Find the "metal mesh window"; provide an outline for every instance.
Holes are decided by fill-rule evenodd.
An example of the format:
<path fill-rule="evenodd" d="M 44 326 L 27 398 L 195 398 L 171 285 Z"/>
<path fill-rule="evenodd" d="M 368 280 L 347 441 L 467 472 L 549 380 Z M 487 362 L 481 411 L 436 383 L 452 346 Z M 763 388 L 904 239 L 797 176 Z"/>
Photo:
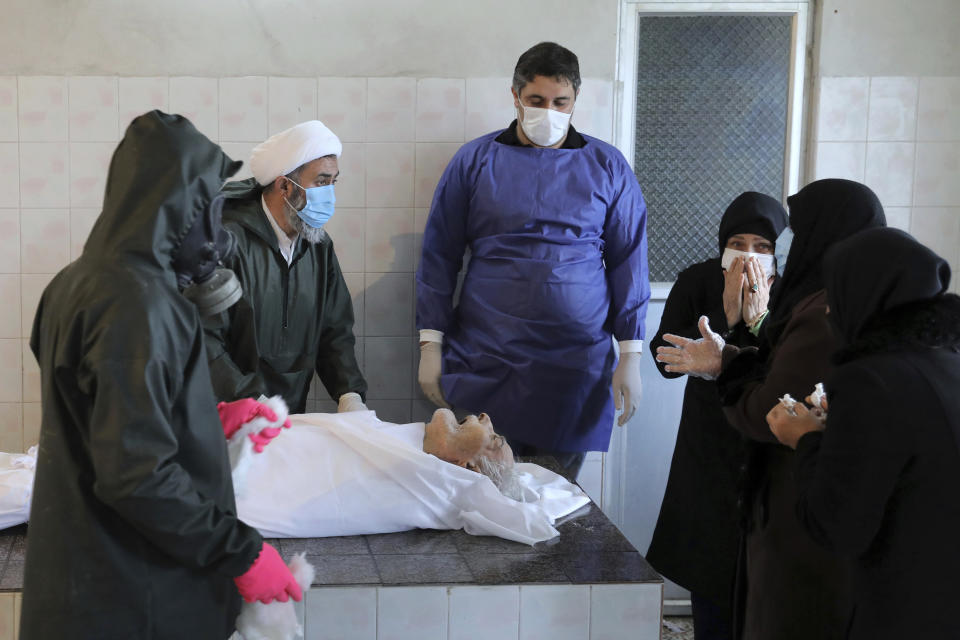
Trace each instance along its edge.
<path fill-rule="evenodd" d="M 687 266 L 716 255 L 718 222 L 727 204 L 742 191 L 760 191 L 781 200 L 783 192 L 791 32 L 791 17 L 774 16 L 688 16 L 684 17 L 640 17 L 639 26 L 635 168 L 647 202 L 651 281 L 673 281 L 677 273 Z"/>

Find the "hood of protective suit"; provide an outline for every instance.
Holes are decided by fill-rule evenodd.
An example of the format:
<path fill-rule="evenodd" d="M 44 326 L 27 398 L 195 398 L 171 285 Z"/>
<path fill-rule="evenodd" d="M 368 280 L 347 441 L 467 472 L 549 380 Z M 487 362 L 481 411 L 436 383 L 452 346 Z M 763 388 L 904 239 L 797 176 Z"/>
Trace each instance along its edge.
<path fill-rule="evenodd" d="M 231 159 L 214 143 L 201 133 L 186 118 L 154 110 L 134 119 L 112 157 L 107 179 L 103 209 L 90 234 L 83 250 L 83 259 L 122 261 L 166 272 L 175 279 L 172 262 L 182 241 L 201 212 L 205 211 L 225 181 L 239 169 L 242 163 Z"/>

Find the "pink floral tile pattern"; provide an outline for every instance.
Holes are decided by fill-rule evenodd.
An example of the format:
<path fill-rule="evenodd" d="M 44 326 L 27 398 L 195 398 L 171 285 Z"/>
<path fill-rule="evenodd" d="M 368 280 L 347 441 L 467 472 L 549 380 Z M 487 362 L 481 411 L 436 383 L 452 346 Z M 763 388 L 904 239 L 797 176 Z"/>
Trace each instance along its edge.
<path fill-rule="evenodd" d="M 361 142 L 366 140 L 367 104 L 367 78 L 339 78 L 319 78 L 317 82 L 317 118 L 323 122 L 344 142 Z"/>
<path fill-rule="evenodd" d="M 865 170 L 865 142 L 820 142 L 817 146 L 815 172 L 816 179 L 831 178 L 842 178 L 863 182 Z"/>
<path fill-rule="evenodd" d="M 166 112 L 170 112 L 169 103 L 169 79 L 165 77 L 130 77 L 118 79 L 119 111 L 119 133 L 121 137 L 129 124 L 134 118 L 147 112 L 156 109 Z"/>
<path fill-rule="evenodd" d="M 268 84 L 268 132 L 270 136 L 292 127 L 299 123 L 317 118 L 317 80 L 313 78 L 294 78 L 270 77 Z"/>
<path fill-rule="evenodd" d="M 414 207 L 415 143 L 367 143 L 366 148 L 366 203 L 368 207 Z"/>
<path fill-rule="evenodd" d="M 105 141 L 116 142 L 118 138 L 118 81 L 116 77 L 105 77 L 85 76 L 69 78 L 69 132 L 71 141 Z"/>
<path fill-rule="evenodd" d="M 20 170 L 19 147 L 17 143 L 8 143 L 0 142 L 0 208 L 15 208 L 19 206 L 20 200 L 20 189 L 19 178 Z"/>
<path fill-rule="evenodd" d="M 382 209 L 368 209 L 366 215 L 365 272 L 370 273 L 395 272 L 412 272 L 414 259 L 414 211 L 410 208 L 386 208 Z"/>
<path fill-rule="evenodd" d="M 169 101 L 170 111 L 184 116 L 190 120 L 198 130 L 215 142 L 219 141 L 218 79 L 214 78 L 184 77 L 170 77 L 169 82 Z"/>
<path fill-rule="evenodd" d="M 14 76 L 0 76 L 0 141 L 10 141 L 14 142 L 18 141 L 18 111 L 17 88 L 17 78 Z"/>
<path fill-rule="evenodd" d="M 368 383 L 368 399 L 409 399 L 411 390 L 410 385 L 410 374 L 413 356 L 412 351 L 412 342 L 410 337 L 372 337 L 368 335 L 364 337 L 365 351 L 363 370 Z M 369 293 L 370 283 L 368 282 L 367 292 Z M 370 317 L 369 310 L 366 318 Z"/>
<path fill-rule="evenodd" d="M 0 307 L 0 338 L 19 338 L 21 334 L 19 306 L 20 296 L 20 277 L 16 274 L 2 274 L 0 278 L 0 299 L 3 303 Z"/>
<path fill-rule="evenodd" d="M 70 143 L 70 206 L 102 208 L 106 178 L 113 153 L 116 147 L 115 143 Z"/>
<path fill-rule="evenodd" d="M 21 274 L 55 274 L 70 262 L 70 217 L 68 209 L 57 209 L 51 210 L 39 209 L 37 210 L 26 210 L 23 214 L 21 234 Z"/>
<path fill-rule="evenodd" d="M 367 82 L 366 137 L 367 142 L 398 142 L 413 141 L 415 132 L 416 80 L 412 78 L 369 78 Z"/>
<path fill-rule="evenodd" d="M 362 143 L 343 143 L 343 150 L 338 162 L 340 173 L 335 189 L 337 207 L 363 207 L 366 202 L 366 145 Z"/>
<path fill-rule="evenodd" d="M 415 206 L 420 207 L 430 207 L 437 185 L 445 169 L 462 144 L 459 143 L 417 143 L 416 148 L 415 183 Z"/>
<path fill-rule="evenodd" d="M 21 274 L 21 338 L 29 338 L 35 314 L 43 291 L 52 279 L 55 274 Z"/>
<path fill-rule="evenodd" d="M 465 79 L 424 78 L 417 81 L 416 122 L 416 141 L 421 142 L 462 142 L 464 138 L 465 104 Z"/>
<path fill-rule="evenodd" d="M 819 141 L 854 141 L 866 139 L 867 125 L 867 112 L 869 85 L 869 78 L 863 77 L 821 77 L 817 135 Z"/>
<path fill-rule="evenodd" d="M 921 142 L 917 144 L 916 163 L 916 173 L 913 202 L 914 206 L 956 206 L 960 201 L 960 142 L 946 142 L 942 143 Z"/>
<path fill-rule="evenodd" d="M 365 276 L 365 305 L 364 334 L 369 340 L 373 336 L 405 336 L 412 334 L 411 327 L 413 312 L 413 277 L 411 273 L 377 273 L 367 272 Z M 409 390 L 401 395 L 387 397 L 409 398 Z"/>
<path fill-rule="evenodd" d="M 920 78 L 917 139 L 923 141 L 960 141 L 960 93 L 960 77 L 926 77 Z"/>
<path fill-rule="evenodd" d="M 268 105 L 267 90 L 268 79 L 264 77 L 241 77 L 239 78 L 222 78 L 219 82 L 219 93 L 220 117 L 219 140 L 227 142 L 261 142 L 267 138 L 268 127 L 267 122 Z"/>
<path fill-rule="evenodd" d="M 870 95 L 868 127 L 868 141 L 902 141 L 913 140 L 916 134 L 917 114 L 918 84 L 917 78 L 907 77 L 873 77 L 870 83 Z"/>
<path fill-rule="evenodd" d="M 20 192 L 21 208 L 66 208 L 69 203 L 69 181 L 68 162 L 69 150 L 66 144 L 62 143 L 33 142 L 20 144 Z"/>
<path fill-rule="evenodd" d="M 0 209 L 0 273 L 14 274 L 19 273 L 20 267 L 20 212 L 15 209 Z"/>
<path fill-rule="evenodd" d="M 71 208 L 70 213 L 70 259 L 75 260 L 80 257 L 87 239 L 95 223 L 101 212 L 101 208 Z"/>
<path fill-rule="evenodd" d="M 339 196 L 335 212 L 324 228 L 333 240 L 336 253 L 342 272 L 362 274 L 364 270 L 366 210 L 362 208 L 340 207 Z"/>
<path fill-rule="evenodd" d="M 0 450 L 7 452 L 17 452 L 23 450 L 23 433 L 21 411 L 21 403 L 13 402 L 0 403 Z M 11 638 L 16 637 L 15 624 L 14 593 L 0 593 L 0 637 Z"/>
<path fill-rule="evenodd" d="M 493 131 L 503 129 L 516 117 L 516 113 L 510 88 L 512 83 L 509 77 L 501 78 L 466 78 L 465 140 L 470 140 Z"/>
<path fill-rule="evenodd" d="M 868 142 L 866 152 L 865 183 L 873 189 L 884 206 L 909 206 L 912 201 L 915 147 L 914 142 Z"/>
<path fill-rule="evenodd" d="M 20 141 L 38 142 L 67 141 L 68 135 L 67 101 L 68 97 L 67 78 L 58 76 L 20 76 L 18 83 L 18 117 Z"/>

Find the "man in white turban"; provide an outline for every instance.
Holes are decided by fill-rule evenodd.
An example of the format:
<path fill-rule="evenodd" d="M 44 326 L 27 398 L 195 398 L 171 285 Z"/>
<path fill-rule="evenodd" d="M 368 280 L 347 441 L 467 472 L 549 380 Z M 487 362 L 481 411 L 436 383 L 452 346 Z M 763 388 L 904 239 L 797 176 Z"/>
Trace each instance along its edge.
<path fill-rule="evenodd" d="M 305 122 L 273 136 L 254 149 L 249 162 L 254 178 L 224 185 L 223 225 L 237 237 L 237 249 L 229 265 L 241 282 L 244 296 L 240 302 L 207 323 L 206 342 L 214 390 L 221 402 L 259 395 L 281 395 L 294 413 L 304 413 L 311 381 L 315 371 L 331 398 L 338 401 L 340 411 L 366 410 L 363 400 L 367 385 L 355 358 L 352 302 L 330 239 L 322 227 L 335 211 L 334 185 L 339 175 L 338 160 L 343 148 L 339 138 L 319 120 Z"/>

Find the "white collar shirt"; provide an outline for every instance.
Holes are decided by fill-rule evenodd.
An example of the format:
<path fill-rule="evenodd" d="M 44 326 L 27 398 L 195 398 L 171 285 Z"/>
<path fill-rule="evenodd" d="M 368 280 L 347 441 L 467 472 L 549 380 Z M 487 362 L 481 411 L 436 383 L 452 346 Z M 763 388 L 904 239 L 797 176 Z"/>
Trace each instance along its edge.
<path fill-rule="evenodd" d="M 292 264 L 293 255 L 299 235 L 298 234 L 291 238 L 281 228 L 270 211 L 262 195 L 261 202 L 264 213 L 275 233 L 277 237 L 279 249 L 281 253 L 286 260 L 288 265 Z"/>

